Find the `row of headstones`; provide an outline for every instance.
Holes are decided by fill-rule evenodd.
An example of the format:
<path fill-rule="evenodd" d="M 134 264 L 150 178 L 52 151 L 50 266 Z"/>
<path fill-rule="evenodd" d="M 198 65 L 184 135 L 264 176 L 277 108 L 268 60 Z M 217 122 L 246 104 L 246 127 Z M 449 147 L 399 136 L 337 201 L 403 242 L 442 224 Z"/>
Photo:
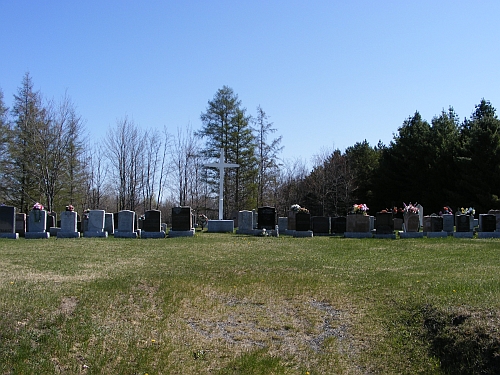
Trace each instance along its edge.
<path fill-rule="evenodd" d="M 0 206 L 0 238 L 19 238 L 20 231 L 26 239 L 43 238 L 50 238 L 51 234 L 59 238 L 79 238 L 82 230 L 84 237 L 108 237 L 108 234 L 113 234 L 115 238 L 165 238 L 167 225 L 161 222 L 161 212 L 157 210 L 146 211 L 144 216 L 141 220 L 137 220 L 137 216 L 134 211 L 124 210 L 117 213 L 107 213 L 103 210 L 91 210 L 84 215 L 83 222 L 78 221 L 79 215 L 74 211 L 62 211 L 58 227 L 48 227 L 48 220 L 50 216 L 55 223 L 55 215 L 50 215 L 44 210 L 33 210 L 28 214 L 17 214 L 14 206 Z M 172 211 L 172 227 L 169 233 L 169 237 L 184 236 L 194 236 L 194 218 L 190 207 L 174 207 Z"/>
<path fill-rule="evenodd" d="M 311 216 L 310 214 L 290 212 L 288 217 L 278 217 L 276 225 L 276 213 L 273 207 L 261 207 L 257 214 L 253 211 L 240 211 L 238 215 L 238 228 L 237 233 L 261 235 L 263 229 L 268 231 L 272 234 L 283 233 L 300 237 L 316 235 L 343 235 L 347 237 L 375 237 L 394 238 L 396 230 L 401 238 L 418 237 L 444 237 L 450 235 L 457 237 L 472 237 L 474 233 L 474 228 L 479 227 L 478 237 L 500 237 L 500 211 L 490 210 L 488 214 L 480 214 L 478 220 L 469 215 L 447 215 L 439 216 L 435 215 L 425 216 L 417 214 L 406 214 L 403 219 L 394 217 L 392 213 L 380 212 L 376 216 L 350 215 L 342 217 L 329 217 Z"/>

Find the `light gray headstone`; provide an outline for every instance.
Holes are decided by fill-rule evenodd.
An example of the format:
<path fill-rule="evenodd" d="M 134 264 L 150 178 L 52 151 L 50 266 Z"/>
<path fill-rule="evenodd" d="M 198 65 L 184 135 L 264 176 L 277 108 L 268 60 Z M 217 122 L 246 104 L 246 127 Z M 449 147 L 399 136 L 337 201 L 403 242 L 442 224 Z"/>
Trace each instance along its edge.
<path fill-rule="evenodd" d="M 118 213 L 118 226 L 115 230 L 114 235 L 115 238 L 136 238 L 139 236 L 134 229 L 135 215 L 134 211 L 127 210 L 123 210 Z"/>
<path fill-rule="evenodd" d="M 103 210 L 91 210 L 89 213 L 88 227 L 88 231 L 91 232 L 100 232 L 104 231 L 105 215 L 105 211 Z"/>
<path fill-rule="evenodd" d="M 31 210 L 29 215 L 28 222 L 28 230 L 25 234 L 25 239 L 31 239 L 50 238 L 50 233 L 46 232 L 47 214 L 46 210 Z"/>
<path fill-rule="evenodd" d="M 422 205 L 418 203 L 416 207 L 419 209 L 418 216 L 419 214 L 420 226 L 423 227 L 424 209 Z"/>
<path fill-rule="evenodd" d="M 65 211 L 60 214 L 61 226 L 60 230 L 57 233 L 57 238 L 79 238 L 80 234 L 77 229 L 77 224 L 78 216 L 77 212 L 71 211 Z"/>

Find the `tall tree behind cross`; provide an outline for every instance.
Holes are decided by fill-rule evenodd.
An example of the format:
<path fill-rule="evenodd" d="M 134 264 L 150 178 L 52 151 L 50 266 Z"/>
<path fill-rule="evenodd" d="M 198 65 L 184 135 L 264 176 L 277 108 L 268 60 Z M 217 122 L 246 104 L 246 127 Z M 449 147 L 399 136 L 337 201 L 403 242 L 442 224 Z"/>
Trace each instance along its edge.
<path fill-rule="evenodd" d="M 219 217 L 218 215 L 219 220 L 223 220 L 223 204 L 224 182 L 224 168 L 236 168 L 240 166 L 238 164 L 228 163 L 224 163 L 224 150 L 221 148 L 220 153 L 219 163 L 210 163 L 205 165 L 205 167 L 211 167 L 219 169 L 220 174 L 219 185 Z"/>

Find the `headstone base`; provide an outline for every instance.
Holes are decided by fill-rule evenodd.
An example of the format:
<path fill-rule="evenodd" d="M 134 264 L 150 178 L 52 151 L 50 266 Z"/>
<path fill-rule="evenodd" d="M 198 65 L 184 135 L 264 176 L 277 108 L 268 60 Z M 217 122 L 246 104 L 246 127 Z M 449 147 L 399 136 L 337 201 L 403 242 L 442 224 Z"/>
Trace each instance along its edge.
<path fill-rule="evenodd" d="M 194 237 L 195 233 L 195 229 L 193 227 L 191 230 L 183 231 L 178 231 L 170 230 L 168 234 L 169 239 L 170 238 L 181 237 Z"/>
<path fill-rule="evenodd" d="M 145 239 L 158 239 L 165 238 L 165 233 L 164 231 L 156 232 L 149 232 L 141 231 L 141 235 L 140 238 Z"/>
<path fill-rule="evenodd" d="M 372 238 L 373 236 L 371 232 L 345 232 L 344 235 L 345 238 Z"/>
<path fill-rule="evenodd" d="M 114 238 L 138 238 L 138 234 L 135 232 L 122 232 L 115 230 L 114 233 Z"/>
<path fill-rule="evenodd" d="M 440 231 L 442 232 L 426 232 L 426 237 L 429 238 L 444 238 L 448 237 L 448 232 Z"/>
<path fill-rule="evenodd" d="M 19 233 L 0 233 L 0 238 L 13 239 L 19 239 Z"/>
<path fill-rule="evenodd" d="M 454 232 L 453 235 L 454 238 L 473 238 L 474 233 L 472 232 Z"/>
<path fill-rule="evenodd" d="M 51 227 L 49 228 L 49 232 L 52 238 L 53 237 L 57 237 L 58 232 L 62 229 L 58 227 Z"/>
<path fill-rule="evenodd" d="M 422 232 L 406 232 L 400 231 L 399 234 L 400 238 L 404 239 L 415 238 L 422 238 L 424 237 L 424 233 Z"/>
<path fill-rule="evenodd" d="M 108 233 L 107 231 L 99 232 L 95 232 L 88 231 L 84 232 L 84 237 L 89 238 L 106 238 L 108 237 Z"/>
<path fill-rule="evenodd" d="M 207 232 L 216 233 L 228 233 L 226 232 L 233 233 L 234 231 L 234 221 L 232 220 L 208 220 L 207 228 Z"/>
<path fill-rule="evenodd" d="M 309 230 L 310 231 L 299 231 L 295 230 L 293 236 L 293 237 L 297 237 L 301 238 L 306 237 L 313 237 L 313 231 Z"/>
<path fill-rule="evenodd" d="M 500 238 L 500 232 L 477 232 L 478 236 L 478 238 Z"/>
<path fill-rule="evenodd" d="M 375 233 L 374 238 L 379 239 L 396 239 L 396 235 L 393 233 L 391 234 L 376 234 Z"/>
<path fill-rule="evenodd" d="M 26 232 L 25 235 L 25 239 L 46 239 L 50 238 L 50 233 L 48 232 Z"/>
<path fill-rule="evenodd" d="M 57 233 L 57 237 L 58 239 L 63 238 L 80 238 L 80 233 L 78 232 L 64 232 L 60 231 Z"/>
<path fill-rule="evenodd" d="M 257 235 L 262 232 L 261 230 L 253 229 L 237 229 L 236 232 L 236 234 L 253 235 Z"/>

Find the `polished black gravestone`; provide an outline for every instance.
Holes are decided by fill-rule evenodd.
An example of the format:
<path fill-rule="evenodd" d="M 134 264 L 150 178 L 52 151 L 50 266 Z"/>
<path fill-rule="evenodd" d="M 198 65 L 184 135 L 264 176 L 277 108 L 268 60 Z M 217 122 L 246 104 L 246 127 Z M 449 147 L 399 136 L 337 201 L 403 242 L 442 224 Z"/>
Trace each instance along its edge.
<path fill-rule="evenodd" d="M 191 207 L 172 207 L 172 231 L 189 231 L 193 228 L 192 217 L 192 212 Z"/>
<path fill-rule="evenodd" d="M 393 215 L 391 212 L 380 212 L 376 213 L 376 220 L 375 224 L 376 234 L 393 234 L 394 230 L 394 226 Z"/>
<path fill-rule="evenodd" d="M 312 228 L 314 235 L 326 235 L 330 233 L 330 217 L 316 216 L 315 216 L 311 218 L 312 226 Z"/>
<path fill-rule="evenodd" d="M 456 232 L 470 232 L 470 216 L 468 215 L 457 215 L 456 218 Z"/>
<path fill-rule="evenodd" d="M 18 239 L 19 235 L 16 231 L 16 216 L 15 207 L 11 206 L 0 206 L 0 238 L 5 238 Z"/>
<path fill-rule="evenodd" d="M 337 234 L 344 234 L 346 231 L 346 220 L 347 220 L 345 216 L 341 216 L 339 217 L 334 217 L 330 220 L 332 220 L 331 225 L 331 229 L 332 233 Z"/>
<path fill-rule="evenodd" d="M 300 212 L 296 214 L 296 231 L 309 231 L 311 228 L 311 215 L 308 213 L 302 213 Z"/>
<path fill-rule="evenodd" d="M 144 220 L 142 220 L 142 230 L 146 232 L 160 232 L 161 230 L 161 211 L 157 210 L 148 210 L 150 211 L 146 211 L 144 216 Z"/>
<path fill-rule="evenodd" d="M 276 211 L 274 207 L 259 207 L 258 210 L 258 229 L 274 230 L 276 225 Z"/>
<path fill-rule="evenodd" d="M 481 216 L 481 232 L 495 232 L 496 228 L 496 216 L 492 214 L 484 214 L 482 215 Z"/>

